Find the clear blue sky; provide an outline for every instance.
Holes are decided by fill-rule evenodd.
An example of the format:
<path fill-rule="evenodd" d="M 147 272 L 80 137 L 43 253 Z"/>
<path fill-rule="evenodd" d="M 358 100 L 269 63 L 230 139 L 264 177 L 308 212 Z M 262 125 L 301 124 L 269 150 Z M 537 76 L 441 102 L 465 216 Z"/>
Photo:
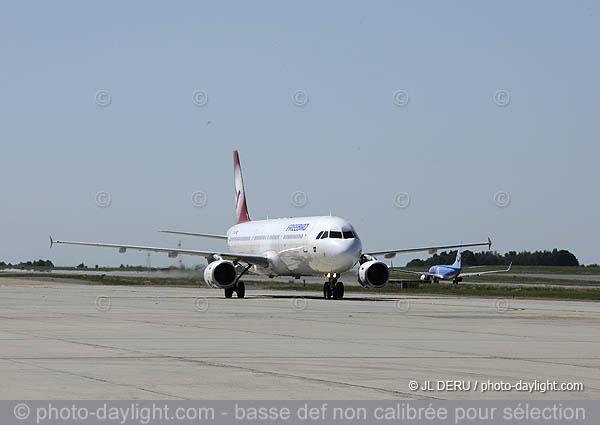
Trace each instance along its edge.
<path fill-rule="evenodd" d="M 63 239 L 176 246 L 178 238 L 157 233 L 160 228 L 222 233 L 234 222 L 232 149 L 239 148 L 252 218 L 333 213 L 353 221 L 367 249 L 404 247 L 485 239 L 490 234 L 498 251 L 564 248 L 573 251 L 583 263 L 600 262 L 598 224 L 599 192 L 600 9 L 595 1 L 421 2 L 68 2 L 5 2 L 0 15 L 0 117 L 2 195 L 0 199 L 0 260 L 14 262 L 38 258 L 51 259 L 57 264 L 146 264 L 146 254 L 62 246 L 49 249 L 48 235 Z M 224 249 L 221 242 L 182 238 L 184 248 Z M 209 200 L 202 209 L 192 206 L 191 193 L 203 189 Z M 304 208 L 294 208 L 289 197 L 299 189 L 309 197 Z M 410 194 L 410 206 L 400 210 L 392 202 L 397 191 Z M 98 191 L 110 192 L 112 203 L 100 209 L 94 200 Z M 493 200 L 499 190 L 510 194 L 510 205 L 500 209 Z M 298 108 L 291 100 L 296 89 L 308 93 L 308 103 Z M 201 108 L 193 104 L 194 90 L 205 90 L 209 102 Z M 410 102 L 402 108 L 393 103 L 396 90 L 406 90 Z M 510 103 L 502 108 L 493 101 L 499 89 L 510 94 Z M 95 95 L 105 89 L 113 101 L 106 107 L 97 106 Z M 152 265 L 174 264 L 163 255 L 152 254 Z M 187 265 L 202 262 L 187 258 Z M 398 258 L 400 264 L 413 255 Z"/>

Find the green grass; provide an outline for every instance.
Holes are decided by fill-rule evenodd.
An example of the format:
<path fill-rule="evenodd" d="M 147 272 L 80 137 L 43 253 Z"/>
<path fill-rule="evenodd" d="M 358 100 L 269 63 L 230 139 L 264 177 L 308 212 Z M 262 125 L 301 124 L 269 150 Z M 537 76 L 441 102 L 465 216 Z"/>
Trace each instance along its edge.
<path fill-rule="evenodd" d="M 527 275 L 498 274 L 496 275 L 490 275 L 466 277 L 464 279 L 465 282 L 471 282 L 476 283 L 480 282 L 493 283 L 529 284 L 560 285 L 591 286 L 596 286 L 600 287 L 600 281 L 598 280 L 572 279 L 527 277 Z"/>
<path fill-rule="evenodd" d="M 600 266 L 586 267 L 581 266 L 577 267 L 565 266 L 566 267 L 559 266 L 555 267 L 545 266 L 523 266 L 513 265 L 509 273 L 551 274 L 580 275 L 600 275 Z M 480 267 L 470 270 L 467 266 L 464 270 L 464 272 L 506 269 L 506 265 L 500 265 L 498 266 L 490 266 Z M 394 270 L 402 270 L 425 271 L 429 270 L 429 267 L 394 267 Z"/>
<path fill-rule="evenodd" d="M 480 276 L 472 276 L 463 278 L 465 283 L 491 283 L 526 284 L 532 284 L 578 286 L 596 286 L 600 288 L 600 280 L 587 279 L 549 278 L 528 277 L 526 274 L 518 275 L 513 275 L 512 270 L 511 272 Z M 407 274 L 394 272 L 392 275 L 392 279 L 406 280 L 418 280 L 419 276 L 411 276 Z"/>
<path fill-rule="evenodd" d="M 84 273 L 87 271 L 101 271 L 105 272 L 120 271 L 159 271 L 180 270 L 174 267 L 158 268 L 153 268 L 149 269 L 143 266 L 119 267 L 97 267 L 99 268 L 91 267 L 86 268 L 68 267 L 57 267 L 35 266 L 0 266 L 0 270 L 6 270 L 6 269 L 44 272 L 53 271 L 77 271 Z"/>
<path fill-rule="evenodd" d="M 444 283 L 438 284 L 418 284 L 411 288 L 403 289 L 397 285 L 391 284 L 380 290 L 366 290 L 358 286 L 346 286 L 346 291 L 350 293 L 409 294 L 429 294 L 461 296 L 508 297 L 533 297 L 563 299 L 577 299 L 600 300 L 600 286 L 593 288 L 582 288 L 518 287 L 481 285 L 461 285 L 457 286 Z M 58 279 L 81 280 L 92 283 L 107 285 L 144 285 L 144 281 L 151 280 L 152 286 L 169 286 L 206 287 L 201 277 L 180 278 L 152 278 L 87 275 L 83 275 L 38 274 L 3 274 L 2 277 Z M 322 284 L 283 283 L 270 281 L 258 282 L 246 281 L 246 286 L 250 288 L 273 290 L 289 290 L 322 292 Z"/>

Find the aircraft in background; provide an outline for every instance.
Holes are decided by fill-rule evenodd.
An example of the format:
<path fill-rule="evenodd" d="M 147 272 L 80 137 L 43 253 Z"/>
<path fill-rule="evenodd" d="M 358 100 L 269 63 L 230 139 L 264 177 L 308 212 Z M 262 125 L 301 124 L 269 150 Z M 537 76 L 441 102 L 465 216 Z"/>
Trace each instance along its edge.
<path fill-rule="evenodd" d="M 200 233 L 173 231 L 161 231 L 167 233 L 221 239 L 227 242 L 228 252 L 195 250 L 87 242 L 55 241 L 50 236 L 50 243 L 115 248 L 121 253 L 131 250 L 165 252 L 171 259 L 181 255 L 204 256 L 209 264 L 204 271 L 204 279 L 208 286 L 223 289 L 226 298 L 231 298 L 234 291 L 240 299 L 245 297 L 245 285 L 241 279 L 249 270 L 266 275 L 295 277 L 320 275 L 326 278 L 323 288 L 323 298 L 341 299 L 344 295 L 344 284 L 339 280 L 340 274 L 349 270 L 359 263 L 358 280 L 361 286 L 368 289 L 381 289 L 388 283 L 390 275 L 388 265 L 376 259 L 377 254 L 390 259 L 399 253 L 427 251 L 431 254 L 442 249 L 490 245 L 492 241 L 465 244 L 434 246 L 418 248 L 363 251 L 361 241 L 354 227 L 345 219 L 333 216 L 319 216 L 251 221 L 248 212 L 238 152 L 234 150 L 234 176 L 237 223 L 224 234 Z"/>
<path fill-rule="evenodd" d="M 459 246 L 455 262 L 451 265 L 440 265 L 431 267 L 428 272 L 421 272 L 405 270 L 400 270 L 400 272 L 420 275 L 420 281 L 437 283 L 441 280 L 452 280 L 454 284 L 459 284 L 463 279 L 463 277 L 474 276 L 479 276 L 487 274 L 509 272 L 512 265 L 512 261 L 509 265 L 507 269 L 477 272 L 462 273 L 462 262 L 461 249 Z M 491 240 L 488 241 L 491 248 Z"/>

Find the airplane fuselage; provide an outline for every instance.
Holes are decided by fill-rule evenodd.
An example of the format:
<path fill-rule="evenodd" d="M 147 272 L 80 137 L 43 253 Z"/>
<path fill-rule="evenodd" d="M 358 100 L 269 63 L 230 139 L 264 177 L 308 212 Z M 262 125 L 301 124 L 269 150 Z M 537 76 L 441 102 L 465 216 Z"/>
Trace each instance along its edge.
<path fill-rule="evenodd" d="M 234 225 L 227 231 L 227 243 L 229 251 L 238 253 L 264 255 L 269 259 L 269 268 L 255 267 L 255 271 L 267 274 L 296 276 L 335 273 L 341 273 L 351 269 L 360 259 L 362 252 L 362 244 L 353 226 L 347 221 L 339 217 L 325 216 L 286 218 L 245 222 Z"/>
<path fill-rule="evenodd" d="M 429 273 L 434 276 L 438 279 L 443 280 L 451 280 L 455 278 L 460 274 L 461 270 L 460 268 L 456 268 L 451 266 L 440 265 L 438 266 L 433 266 L 429 269 Z"/>

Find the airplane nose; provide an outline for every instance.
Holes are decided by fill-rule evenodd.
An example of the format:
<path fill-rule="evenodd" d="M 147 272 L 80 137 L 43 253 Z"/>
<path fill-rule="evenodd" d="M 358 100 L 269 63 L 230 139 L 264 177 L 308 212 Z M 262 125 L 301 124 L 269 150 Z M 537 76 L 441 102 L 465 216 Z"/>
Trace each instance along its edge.
<path fill-rule="evenodd" d="M 360 241 L 355 239 L 347 240 L 330 240 L 326 249 L 326 256 L 327 262 L 333 266 L 336 266 L 340 268 L 350 268 L 359 259 L 362 248 Z"/>

